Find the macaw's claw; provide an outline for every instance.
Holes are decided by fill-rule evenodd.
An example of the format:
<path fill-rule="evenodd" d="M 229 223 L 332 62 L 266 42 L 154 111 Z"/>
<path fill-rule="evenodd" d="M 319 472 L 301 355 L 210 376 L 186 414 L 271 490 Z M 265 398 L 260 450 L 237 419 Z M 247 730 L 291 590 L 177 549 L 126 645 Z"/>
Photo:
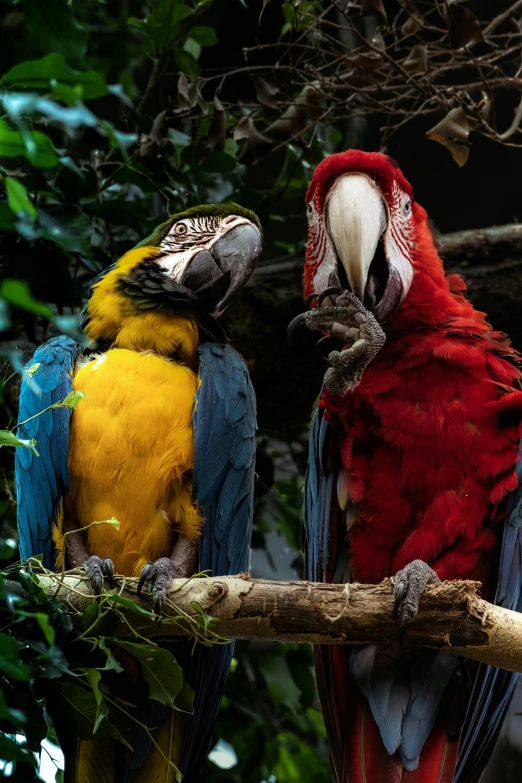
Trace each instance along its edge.
<path fill-rule="evenodd" d="M 106 557 L 102 559 L 94 554 L 87 559 L 83 565 L 89 577 L 95 595 L 101 595 L 103 584 L 103 578 L 107 577 L 111 590 L 113 587 L 114 566 L 113 562 L 110 558 Z"/>
<path fill-rule="evenodd" d="M 433 569 L 422 560 L 414 560 L 396 574 L 394 581 L 394 597 L 393 618 L 399 617 L 401 630 L 410 624 L 415 618 L 417 614 L 420 600 L 427 584 L 439 582 L 439 578 Z"/>
<path fill-rule="evenodd" d="M 149 584 L 149 593 L 152 589 L 154 612 L 159 615 L 165 602 L 172 579 L 180 575 L 174 563 L 166 556 L 157 560 L 153 563 L 147 563 L 142 570 L 138 584 L 137 591 L 137 595 L 141 594 L 142 589 L 145 583 Z"/>
<path fill-rule="evenodd" d="M 384 332 L 373 314 L 367 310 L 357 297 L 352 292 L 343 292 L 337 298 L 334 306 L 318 307 L 304 315 L 306 326 L 310 329 L 324 332 L 341 340 L 347 347 L 340 351 L 332 351 L 327 358 L 330 366 L 325 375 L 325 384 L 332 395 L 341 396 L 357 387 L 361 380 L 364 371 L 383 346 L 386 339 Z M 340 289 L 327 289 L 323 294 L 333 296 L 333 292 Z"/>
<path fill-rule="evenodd" d="M 334 306 L 337 304 L 338 298 L 341 295 L 348 292 L 346 290 L 338 286 L 330 286 L 322 291 L 317 295 L 316 293 L 316 307 L 319 308 L 321 307 L 324 300 L 329 297 L 332 304 Z"/>

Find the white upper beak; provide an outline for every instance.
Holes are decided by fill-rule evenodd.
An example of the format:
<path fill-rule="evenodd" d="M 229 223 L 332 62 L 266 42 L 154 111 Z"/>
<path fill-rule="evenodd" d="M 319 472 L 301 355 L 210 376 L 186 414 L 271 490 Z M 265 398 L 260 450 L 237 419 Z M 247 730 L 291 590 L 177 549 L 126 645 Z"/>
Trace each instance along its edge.
<path fill-rule="evenodd" d="M 387 225 L 387 214 L 383 200 L 377 188 L 365 174 L 342 174 L 333 185 L 326 204 L 326 228 L 334 244 L 339 258 L 344 268 L 353 293 L 363 302 L 365 289 L 370 266 L 375 254 L 378 242 Z"/>

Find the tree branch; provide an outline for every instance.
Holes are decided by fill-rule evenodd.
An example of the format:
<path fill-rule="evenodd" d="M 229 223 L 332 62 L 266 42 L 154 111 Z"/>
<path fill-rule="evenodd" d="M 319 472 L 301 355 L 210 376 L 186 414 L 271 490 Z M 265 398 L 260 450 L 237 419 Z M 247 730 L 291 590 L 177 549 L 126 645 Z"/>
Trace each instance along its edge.
<path fill-rule="evenodd" d="M 145 637 L 189 634 L 179 622 L 180 615 L 198 616 L 194 604 L 219 621 L 211 626 L 221 637 L 304 643 L 351 644 L 398 640 L 399 628 L 392 616 L 392 580 L 388 579 L 378 585 L 329 585 L 304 582 L 287 582 L 256 580 L 246 575 L 231 577 L 201 578 L 174 581 L 165 608 L 166 619 L 160 623 L 131 611 L 126 612 L 126 620 Z M 405 632 L 404 643 L 436 648 L 512 671 L 522 671 L 522 615 L 493 605 L 478 598 L 478 582 L 445 582 L 427 588 L 415 621 Z M 40 583 L 47 593 L 64 601 L 74 611 L 81 611 L 95 600 L 84 576 L 67 576 L 61 584 L 59 576 L 40 576 Z M 116 577 L 116 592 L 150 611 L 152 603 L 148 596 L 136 597 L 137 579 Z"/>

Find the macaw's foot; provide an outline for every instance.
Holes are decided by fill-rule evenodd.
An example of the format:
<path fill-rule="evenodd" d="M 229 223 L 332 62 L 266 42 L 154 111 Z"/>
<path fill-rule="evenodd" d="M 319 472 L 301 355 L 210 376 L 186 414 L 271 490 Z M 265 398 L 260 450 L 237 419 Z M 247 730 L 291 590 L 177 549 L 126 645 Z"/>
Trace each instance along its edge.
<path fill-rule="evenodd" d="M 327 358 L 330 366 L 324 377 L 325 385 L 332 394 L 340 396 L 357 387 L 366 368 L 383 346 L 386 339 L 385 334 L 373 314 L 367 310 L 357 297 L 352 292 L 343 292 L 338 297 L 334 306 L 319 306 L 305 314 L 305 322 L 308 329 L 326 332 L 349 346 L 340 351 L 331 351 Z M 325 292 L 330 298 L 332 289 L 328 288 Z M 318 301 L 322 301 L 320 294 Z"/>
<path fill-rule="evenodd" d="M 402 629 L 414 620 L 417 614 L 420 600 L 427 584 L 440 582 L 439 578 L 433 569 L 422 560 L 414 560 L 396 574 L 394 581 L 394 594 L 395 600 L 393 610 L 393 617 L 399 617 Z"/>
<path fill-rule="evenodd" d="M 185 576 L 169 557 L 163 557 L 154 562 L 150 562 L 145 565 L 141 572 L 136 594 L 140 595 L 144 584 L 148 582 L 149 592 L 152 592 L 154 605 L 154 612 L 159 615 L 166 599 L 171 582 L 175 578 Z"/>
<path fill-rule="evenodd" d="M 108 578 L 110 587 L 113 587 L 114 566 L 113 562 L 110 558 L 106 557 L 102 559 L 97 556 L 93 555 L 86 560 L 83 565 L 89 577 L 95 595 L 100 595 L 103 587 L 103 576 Z"/>
<path fill-rule="evenodd" d="M 198 544 L 180 533 L 170 557 L 164 557 L 152 562 L 147 563 L 142 570 L 137 589 L 137 594 L 140 594 L 145 582 L 149 583 L 149 592 L 152 592 L 154 603 L 154 610 L 156 614 L 160 614 L 164 602 L 165 602 L 172 579 L 177 578 L 188 578 L 194 574 L 197 569 L 198 555 Z"/>

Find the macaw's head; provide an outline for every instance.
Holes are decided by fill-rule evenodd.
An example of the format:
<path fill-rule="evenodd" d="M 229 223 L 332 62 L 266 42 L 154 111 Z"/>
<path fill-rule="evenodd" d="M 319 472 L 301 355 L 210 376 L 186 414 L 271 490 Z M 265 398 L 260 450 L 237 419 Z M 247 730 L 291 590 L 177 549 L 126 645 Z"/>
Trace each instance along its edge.
<path fill-rule="evenodd" d="M 95 280 L 85 312 L 83 326 L 90 339 L 106 343 L 122 345 L 128 343 L 127 334 L 131 332 L 140 334 L 128 347 L 155 348 L 148 333 L 172 331 L 180 317 L 188 320 L 205 333 L 217 336 L 221 334 L 217 320 L 248 281 L 255 268 L 261 248 L 261 232 L 259 220 L 254 213 L 235 204 L 197 206 L 172 216 L 148 237 Z"/>
<path fill-rule="evenodd" d="M 309 233 L 305 270 L 305 297 L 332 288 L 350 289 L 374 315 L 381 324 L 388 323 L 399 309 L 406 320 L 429 320 L 443 304 L 440 296 L 445 300 L 443 309 L 456 303 L 444 274 L 427 221 L 426 211 L 414 200 L 412 188 L 395 162 L 383 154 L 351 150 L 325 158 L 316 168 L 306 198 Z"/>

